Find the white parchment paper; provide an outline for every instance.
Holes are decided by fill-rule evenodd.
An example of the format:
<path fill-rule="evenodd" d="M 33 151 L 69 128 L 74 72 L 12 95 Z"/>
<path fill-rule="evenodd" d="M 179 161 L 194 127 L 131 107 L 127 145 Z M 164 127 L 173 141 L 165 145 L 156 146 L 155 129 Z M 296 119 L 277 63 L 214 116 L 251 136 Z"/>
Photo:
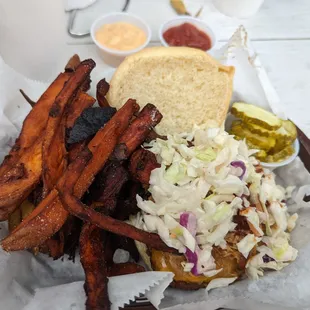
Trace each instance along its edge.
<path fill-rule="evenodd" d="M 310 309 L 310 267 L 307 260 L 310 255 L 310 242 L 308 238 L 310 234 L 310 209 L 307 203 L 296 203 L 292 201 L 292 209 L 299 210 L 300 218 L 296 229 L 292 235 L 292 243 L 300 252 L 296 261 L 280 272 L 271 272 L 258 281 L 254 282 L 247 280 L 241 281 L 226 288 L 218 289 L 207 292 L 203 289 L 195 292 L 185 292 L 172 289 L 166 289 L 174 276 L 170 273 L 150 272 L 141 274 L 111 278 L 109 282 L 109 293 L 113 310 L 127 303 L 143 293 L 156 307 L 183 310 L 214 309 L 224 306 L 236 309 L 264 309 L 268 310 L 281 309 Z M 27 310 L 84 309 L 85 295 L 83 288 L 84 275 L 78 257 L 75 264 L 66 259 L 54 261 L 43 255 L 34 256 L 27 252 L 6 253 L 0 249 L 0 309 L 15 310 L 23 309 Z M 251 47 L 245 30 L 242 26 L 221 50 L 213 51 L 214 55 L 224 63 L 236 66 L 236 73 L 234 91 L 234 99 L 249 102 L 271 110 L 284 119 L 286 115 L 281 106 L 281 102 L 274 90 L 263 68 Z M 46 88 L 46 84 L 35 81 L 28 80 L 8 67 L 0 58 L 0 162 L 13 144 L 19 132 L 23 120 L 31 108 L 20 95 L 18 89 L 22 89 L 35 101 Z M 296 185 L 302 189 L 296 191 L 297 197 L 305 193 L 310 194 L 310 176 L 304 167 L 302 162 L 298 158 L 287 167 L 280 168 L 277 172 L 280 182 L 284 185 Z M 3 238 L 7 233 L 6 225 L 0 224 L 0 237 Z M 107 74 L 102 73 L 102 78 Z M 302 128 L 302 124 L 297 124 Z"/>

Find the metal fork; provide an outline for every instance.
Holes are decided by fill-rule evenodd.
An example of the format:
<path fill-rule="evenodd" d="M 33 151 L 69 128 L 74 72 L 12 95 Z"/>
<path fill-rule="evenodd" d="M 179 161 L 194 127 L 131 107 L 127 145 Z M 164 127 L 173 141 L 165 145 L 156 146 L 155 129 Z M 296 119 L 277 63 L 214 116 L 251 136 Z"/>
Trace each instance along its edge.
<path fill-rule="evenodd" d="M 69 34 L 73 37 L 77 38 L 80 37 L 84 37 L 90 35 L 90 32 L 75 32 L 73 29 L 76 15 L 78 11 L 78 9 L 76 10 L 71 11 L 69 18 L 68 29 L 67 29 Z M 123 12 L 127 11 L 128 7 L 130 3 L 130 0 L 125 0 L 125 3 L 121 11 Z"/>

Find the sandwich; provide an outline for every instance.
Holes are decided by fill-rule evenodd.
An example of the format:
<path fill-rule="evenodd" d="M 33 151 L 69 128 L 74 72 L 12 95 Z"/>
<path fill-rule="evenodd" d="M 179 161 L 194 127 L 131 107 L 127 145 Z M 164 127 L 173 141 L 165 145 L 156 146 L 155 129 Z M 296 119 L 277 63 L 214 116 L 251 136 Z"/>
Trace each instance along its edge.
<path fill-rule="evenodd" d="M 235 139 L 221 128 L 227 113 L 231 97 L 234 68 L 221 65 L 208 54 L 195 49 L 172 47 L 168 48 L 150 48 L 127 58 L 116 71 L 112 79 L 108 97 L 110 104 L 118 108 L 131 96 L 142 106 L 152 101 L 163 114 L 163 119 L 156 129 L 161 136 L 143 145 L 144 149 L 156 156 L 158 166 L 151 171 L 148 182 L 149 198 L 137 196 L 137 202 L 140 212 L 130 218 L 131 224 L 150 233 L 157 233 L 166 245 L 177 250 L 176 254 L 157 250 L 140 242 L 136 242 L 140 254 L 149 269 L 159 271 L 170 271 L 174 273 L 173 287 L 189 290 L 225 286 L 245 276 L 255 279 L 262 275 L 265 269 L 281 270 L 289 262 L 295 260 L 298 251 L 289 244 L 290 233 L 294 227 L 297 217 L 288 213 L 285 201 L 287 194 L 285 189 L 275 183 L 275 174 L 260 166 L 259 162 L 253 155 L 257 151 L 248 149 L 245 141 Z M 137 169 L 147 166 L 144 161 L 143 165 L 136 164 Z"/>

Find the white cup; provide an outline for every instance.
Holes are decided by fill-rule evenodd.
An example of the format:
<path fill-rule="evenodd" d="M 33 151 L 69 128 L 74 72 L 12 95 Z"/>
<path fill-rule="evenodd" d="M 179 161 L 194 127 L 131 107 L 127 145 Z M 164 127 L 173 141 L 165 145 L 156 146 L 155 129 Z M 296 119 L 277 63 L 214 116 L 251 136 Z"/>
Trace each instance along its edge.
<path fill-rule="evenodd" d="M 213 0 L 213 3 L 216 8 L 222 13 L 228 16 L 232 17 L 243 18 L 247 18 L 252 16 L 257 13 L 257 12 L 261 6 L 263 4 L 264 0 Z"/>
<path fill-rule="evenodd" d="M 187 16 L 181 16 L 172 19 L 166 22 L 160 26 L 159 31 L 159 38 L 162 45 L 167 47 L 170 46 L 165 40 L 163 34 L 164 36 L 165 31 L 173 27 L 176 27 L 181 25 L 185 23 L 189 23 L 196 27 L 200 30 L 207 34 L 211 41 L 211 46 L 209 50 L 207 51 L 209 51 L 215 46 L 216 42 L 216 38 L 215 34 L 208 24 L 202 20 L 193 17 Z"/>
<path fill-rule="evenodd" d="M 0 54 L 6 63 L 16 70 L 29 78 L 39 80 L 50 80 L 62 70 L 66 63 L 68 56 L 65 52 L 66 42 L 66 27 L 67 23 L 64 10 L 63 1 L 59 0 L 0 0 Z"/>
<path fill-rule="evenodd" d="M 91 35 L 92 39 L 96 45 L 99 53 L 105 63 L 113 67 L 117 67 L 126 57 L 139 51 L 146 47 L 149 43 L 151 39 L 151 31 L 149 26 L 139 17 L 129 13 L 115 12 L 103 16 L 99 18 L 92 24 L 91 29 Z M 118 22 L 126 22 L 138 27 L 144 31 L 146 35 L 146 40 L 144 44 L 135 49 L 126 51 L 120 51 L 108 48 L 100 43 L 96 38 L 96 33 L 99 28 L 106 24 L 115 23 Z"/>

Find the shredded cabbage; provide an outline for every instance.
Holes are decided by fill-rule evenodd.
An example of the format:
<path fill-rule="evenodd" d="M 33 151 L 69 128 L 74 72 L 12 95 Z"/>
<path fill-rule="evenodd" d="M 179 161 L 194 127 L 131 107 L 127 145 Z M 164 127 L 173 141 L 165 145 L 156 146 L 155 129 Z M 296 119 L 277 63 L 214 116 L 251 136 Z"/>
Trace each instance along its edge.
<path fill-rule="evenodd" d="M 222 270 L 217 268 L 211 250 L 216 246 L 225 249 L 228 245 L 225 239 L 228 233 L 239 229 L 234 219 L 244 216 L 251 231 L 232 247 L 237 250 L 247 259 L 246 272 L 249 277 L 255 279 L 263 275 L 264 269 L 280 270 L 290 262 L 296 259 L 297 251 L 289 243 L 290 237 L 289 233 L 294 229 L 298 216 L 289 214 L 285 201 L 293 191 L 292 187 L 285 189 L 275 183 L 275 174 L 266 169 L 256 169 L 259 162 L 252 156 L 257 151 L 248 149 L 245 141 L 238 141 L 219 128 L 208 128 L 204 126 L 194 126 L 192 132 L 173 135 L 168 135 L 166 140 L 157 139 L 146 145 L 156 156 L 157 160 L 161 166 L 151 172 L 149 191 L 152 199 L 144 200 L 137 195 L 137 204 L 141 211 L 132 223 L 138 227 L 150 232 L 157 233 L 167 245 L 177 249 L 180 253 L 184 253 L 186 260 L 181 264 L 184 271 L 197 275 L 201 274 L 210 277 L 215 276 Z M 211 281 L 207 289 L 228 285 L 237 278 L 219 278 Z M 256 248 L 256 255 L 249 257 L 253 248 Z"/>
<path fill-rule="evenodd" d="M 257 238 L 254 234 L 249 234 L 246 236 L 239 242 L 237 244 L 238 251 L 246 258 L 247 258 L 250 252 L 259 241 L 261 241 L 261 238 Z"/>

